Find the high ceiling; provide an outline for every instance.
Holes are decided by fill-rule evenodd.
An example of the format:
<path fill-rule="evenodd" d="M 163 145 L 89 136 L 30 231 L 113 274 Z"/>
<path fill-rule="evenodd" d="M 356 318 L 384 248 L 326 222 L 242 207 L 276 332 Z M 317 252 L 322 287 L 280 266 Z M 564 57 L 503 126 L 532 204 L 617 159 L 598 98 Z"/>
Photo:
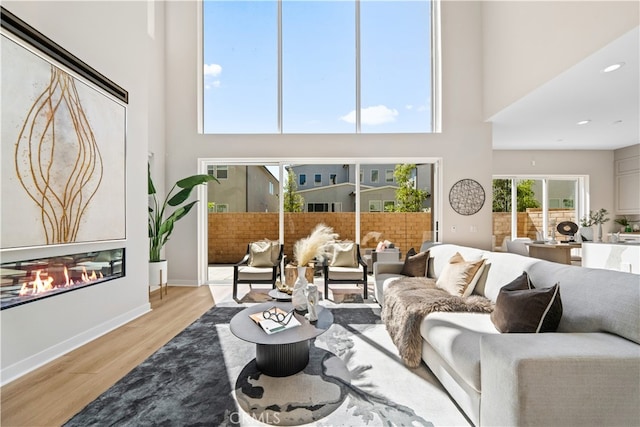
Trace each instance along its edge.
<path fill-rule="evenodd" d="M 640 143 L 640 71 L 639 67 L 640 41 L 640 26 L 606 46 L 492 117 L 493 129 L 493 148 L 499 150 L 611 150 Z M 606 73 L 602 71 L 608 65 L 625 62 L 617 71 Z M 589 120 L 588 124 L 578 125 L 581 120 Z"/>

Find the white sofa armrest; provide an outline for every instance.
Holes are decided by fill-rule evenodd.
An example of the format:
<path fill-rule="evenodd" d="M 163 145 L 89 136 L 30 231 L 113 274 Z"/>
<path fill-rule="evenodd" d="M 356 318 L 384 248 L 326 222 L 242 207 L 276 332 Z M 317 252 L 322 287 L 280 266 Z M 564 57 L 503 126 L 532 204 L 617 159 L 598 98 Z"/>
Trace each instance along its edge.
<path fill-rule="evenodd" d="M 483 336 L 481 340 L 481 397 L 480 422 L 481 426 L 532 425 L 556 426 L 579 425 L 636 425 L 640 417 L 640 345 L 614 335 L 605 333 L 543 333 L 539 334 L 504 334 Z"/>
<path fill-rule="evenodd" d="M 382 274 L 399 274 L 401 273 L 404 262 L 400 261 L 394 262 L 378 262 L 374 264 L 374 276 Z"/>
<path fill-rule="evenodd" d="M 404 262 L 377 262 L 373 264 L 374 270 L 374 296 L 377 302 L 382 306 L 384 299 L 383 295 L 384 293 L 385 282 L 391 282 L 395 279 L 401 277 L 401 273 Z"/>

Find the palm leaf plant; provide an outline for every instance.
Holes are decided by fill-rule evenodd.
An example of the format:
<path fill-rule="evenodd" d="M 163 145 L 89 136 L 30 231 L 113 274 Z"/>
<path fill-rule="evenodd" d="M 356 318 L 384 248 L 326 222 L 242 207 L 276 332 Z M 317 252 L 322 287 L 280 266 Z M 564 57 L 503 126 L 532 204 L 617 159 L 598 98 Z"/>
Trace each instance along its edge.
<path fill-rule="evenodd" d="M 192 190 L 198 185 L 204 184 L 210 181 L 220 182 L 215 177 L 205 174 L 200 174 L 187 177 L 176 182 L 167 194 L 164 200 L 160 203 L 157 197 L 157 193 L 150 172 L 150 167 L 148 167 L 148 194 L 151 199 L 148 211 L 149 258 L 149 262 L 156 262 L 161 261 L 161 250 L 167 242 L 173 231 L 175 222 L 186 216 L 197 202 L 197 200 L 184 204 L 191 194 Z M 177 207 L 174 211 L 165 218 L 166 211 L 170 207 Z M 179 190 L 174 194 L 177 189 Z"/>

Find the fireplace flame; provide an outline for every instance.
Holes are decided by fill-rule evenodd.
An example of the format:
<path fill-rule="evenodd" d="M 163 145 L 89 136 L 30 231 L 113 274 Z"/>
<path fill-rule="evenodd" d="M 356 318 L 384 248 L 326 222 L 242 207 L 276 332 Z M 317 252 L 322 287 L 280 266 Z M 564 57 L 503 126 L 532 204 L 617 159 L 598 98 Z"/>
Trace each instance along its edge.
<path fill-rule="evenodd" d="M 35 277 L 33 281 L 23 283 L 19 292 L 19 296 L 34 295 L 45 293 L 54 289 L 69 287 L 75 284 L 84 283 L 89 283 L 103 278 L 101 271 L 98 275 L 94 270 L 89 274 L 84 266 L 82 269 L 81 279 L 75 282 L 70 278 L 66 265 L 64 268 L 64 273 L 65 283 L 54 284 L 55 279 L 50 276 L 44 277 L 42 270 L 37 270 L 35 273 Z"/>

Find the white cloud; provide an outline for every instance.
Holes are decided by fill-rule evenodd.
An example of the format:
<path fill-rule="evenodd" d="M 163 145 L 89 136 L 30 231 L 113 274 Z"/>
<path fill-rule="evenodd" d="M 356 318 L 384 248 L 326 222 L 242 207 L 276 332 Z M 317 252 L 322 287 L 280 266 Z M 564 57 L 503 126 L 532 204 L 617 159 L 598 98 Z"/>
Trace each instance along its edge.
<path fill-rule="evenodd" d="M 361 123 L 368 125 L 377 125 L 387 123 L 394 122 L 399 113 L 396 109 L 390 109 L 383 105 L 379 105 L 361 109 Z M 356 117 L 356 112 L 353 110 L 339 119 L 352 124 L 354 124 Z"/>
<path fill-rule="evenodd" d="M 221 84 L 220 80 L 216 80 L 214 81 L 205 83 L 205 89 L 218 88 L 219 88 Z"/>
<path fill-rule="evenodd" d="M 417 111 L 422 112 L 427 110 L 427 107 L 425 105 L 421 105 L 418 109 Z"/>
<path fill-rule="evenodd" d="M 218 64 L 204 64 L 204 75 L 206 76 L 210 76 L 215 77 L 221 74 L 222 71 L 222 67 Z"/>
<path fill-rule="evenodd" d="M 407 105 L 404 107 L 408 110 L 412 110 L 414 106 L 410 104 L 408 105 Z"/>

